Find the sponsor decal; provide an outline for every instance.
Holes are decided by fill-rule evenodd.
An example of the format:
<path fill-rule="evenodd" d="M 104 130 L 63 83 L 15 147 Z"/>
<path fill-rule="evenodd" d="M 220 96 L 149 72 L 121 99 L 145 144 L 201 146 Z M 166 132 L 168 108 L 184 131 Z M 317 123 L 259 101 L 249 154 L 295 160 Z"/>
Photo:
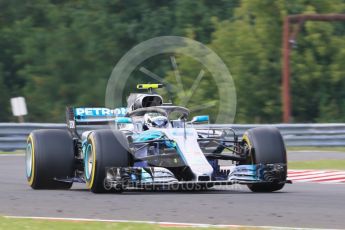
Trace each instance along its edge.
<path fill-rule="evenodd" d="M 127 108 L 117 108 L 113 109 L 103 108 L 75 108 L 75 110 L 74 112 L 76 117 L 85 117 L 90 116 L 94 117 L 101 116 L 114 116 L 118 117 L 125 116 L 125 115 L 127 112 Z"/>

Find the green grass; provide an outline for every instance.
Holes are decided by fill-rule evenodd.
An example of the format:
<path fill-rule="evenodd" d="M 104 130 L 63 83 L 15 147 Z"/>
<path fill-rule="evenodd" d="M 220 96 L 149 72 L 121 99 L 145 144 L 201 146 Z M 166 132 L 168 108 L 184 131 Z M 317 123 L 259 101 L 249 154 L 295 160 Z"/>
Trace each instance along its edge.
<path fill-rule="evenodd" d="M 20 230 L 25 229 L 36 230 L 34 229 L 40 230 L 44 229 L 57 230 L 63 229 L 86 230 L 90 229 L 94 230 L 101 229 L 115 229 L 138 230 L 163 229 L 158 225 L 149 224 L 131 223 L 117 223 L 95 222 L 74 221 L 62 220 L 42 220 L 24 219 L 0 218 L 0 229 L 7 229 L 12 230 L 10 229 L 16 230 L 16 229 Z M 172 228 L 163 228 L 166 229 L 174 229 Z"/>
<path fill-rule="evenodd" d="M 318 160 L 314 161 L 303 161 L 289 162 L 288 164 L 288 168 L 291 169 L 330 169 L 341 170 L 345 170 L 345 160 Z"/>
<path fill-rule="evenodd" d="M 9 151 L 11 152 L 7 151 L 0 151 L 0 154 L 24 154 L 24 150 L 18 150 L 14 151 Z"/>
<path fill-rule="evenodd" d="M 287 147 L 287 150 L 290 151 L 329 151 L 344 152 L 345 154 L 345 146 L 343 147 L 309 147 L 305 146 L 307 147 Z"/>
<path fill-rule="evenodd" d="M 136 230 L 176 230 L 191 229 L 195 230 L 210 229 L 224 229 L 226 228 L 221 228 L 189 227 L 171 227 L 161 226 L 158 224 L 132 223 L 117 223 L 89 221 L 83 221 L 61 220 L 46 220 L 30 219 L 12 218 L 0 217 L 0 229 L 15 230 L 42 230 L 46 229 L 53 230 L 67 229 L 80 230 L 94 230 L 113 229 Z M 225 229 L 231 229 L 250 230 L 259 229 L 254 227 L 228 227 Z"/>

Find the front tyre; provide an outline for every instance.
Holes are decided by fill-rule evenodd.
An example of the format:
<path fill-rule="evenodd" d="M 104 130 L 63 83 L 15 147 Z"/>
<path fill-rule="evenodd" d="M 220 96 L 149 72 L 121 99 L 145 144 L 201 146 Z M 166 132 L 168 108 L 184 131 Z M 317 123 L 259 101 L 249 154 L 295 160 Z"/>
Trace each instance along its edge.
<path fill-rule="evenodd" d="M 279 163 L 287 165 L 287 160 L 286 151 L 283 139 L 278 129 L 274 127 L 260 127 L 256 128 L 250 129 L 243 135 L 243 141 L 245 145 L 249 150 L 249 157 L 244 164 L 272 164 Z M 273 183 L 261 184 L 252 184 L 248 185 L 249 189 L 254 192 L 271 192 L 279 190 L 284 187 L 284 183 L 272 182 Z M 283 178 L 285 182 L 287 175 L 287 167 L 285 167 Z"/>
<path fill-rule="evenodd" d="M 96 130 L 89 134 L 87 141 L 87 145 L 85 149 L 84 167 L 86 184 L 88 189 L 95 193 L 102 193 L 107 192 L 113 190 L 121 191 L 121 188 L 114 188 L 110 187 L 105 184 L 106 174 L 106 169 L 112 167 L 128 167 L 130 164 L 130 157 L 128 141 L 123 133 L 119 131 L 105 130 Z"/>
<path fill-rule="evenodd" d="M 67 189 L 72 186 L 72 182 L 66 182 L 58 181 L 58 179 L 64 179 L 73 177 L 74 169 L 74 147 L 72 138 L 67 130 L 50 130 L 38 130 L 31 132 L 27 140 L 27 144 L 25 160 L 26 164 L 26 177 L 29 184 L 33 189 Z"/>

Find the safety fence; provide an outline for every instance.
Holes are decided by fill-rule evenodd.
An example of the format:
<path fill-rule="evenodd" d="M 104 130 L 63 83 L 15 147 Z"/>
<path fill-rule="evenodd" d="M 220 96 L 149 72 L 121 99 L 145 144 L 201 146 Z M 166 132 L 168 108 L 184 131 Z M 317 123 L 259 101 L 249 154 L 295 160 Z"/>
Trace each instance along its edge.
<path fill-rule="evenodd" d="M 268 125 L 277 127 L 279 129 L 283 136 L 286 146 L 345 146 L 345 123 L 331 123 L 329 124 L 280 124 Z M 7 151 L 11 151 L 21 149 L 25 149 L 26 145 L 26 140 L 31 131 L 38 129 L 66 129 L 66 125 L 57 123 L 0 123 L 0 150 Z M 268 126 L 263 124 L 214 124 L 210 127 L 216 128 L 231 128 L 235 130 L 237 134 L 241 137 L 246 130 L 252 128 L 262 126 Z M 79 130 L 82 131 L 94 129 L 94 126 L 84 126 Z M 198 125 L 199 128 L 206 128 L 210 126 L 205 125 Z"/>

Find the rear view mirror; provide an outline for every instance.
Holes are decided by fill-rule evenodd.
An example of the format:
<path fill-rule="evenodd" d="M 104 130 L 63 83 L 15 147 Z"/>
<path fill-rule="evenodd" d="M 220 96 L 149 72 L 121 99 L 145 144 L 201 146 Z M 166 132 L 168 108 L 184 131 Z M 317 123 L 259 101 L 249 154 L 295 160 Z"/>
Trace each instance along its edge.
<path fill-rule="evenodd" d="M 193 120 L 192 118 L 191 123 L 198 123 L 209 122 L 209 116 L 207 115 L 200 115 L 202 116 L 197 116 L 193 117 Z"/>

